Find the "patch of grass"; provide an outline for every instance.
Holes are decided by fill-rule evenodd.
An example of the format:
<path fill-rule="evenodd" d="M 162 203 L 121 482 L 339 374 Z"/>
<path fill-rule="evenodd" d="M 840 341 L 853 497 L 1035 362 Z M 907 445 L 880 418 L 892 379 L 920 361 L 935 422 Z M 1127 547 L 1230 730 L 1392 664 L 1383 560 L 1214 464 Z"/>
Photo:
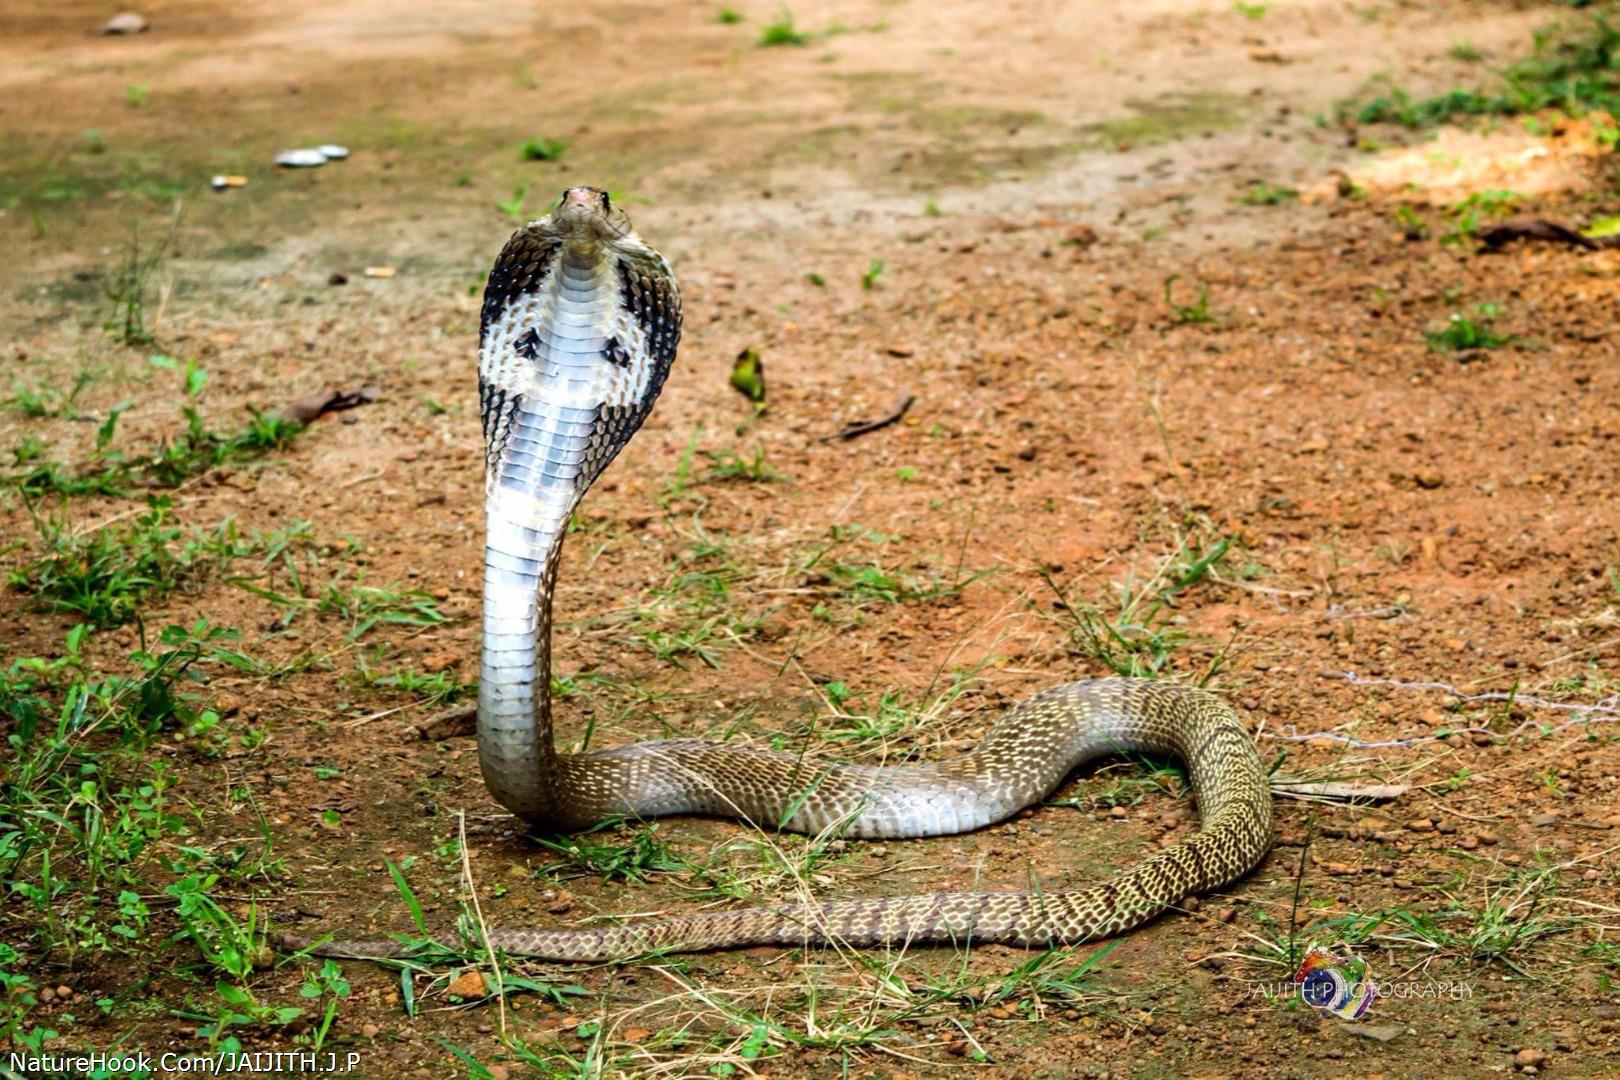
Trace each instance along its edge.
<path fill-rule="evenodd" d="M 860 287 L 864 290 L 874 289 L 885 270 L 885 263 L 881 260 L 871 260 L 860 280 Z"/>
<path fill-rule="evenodd" d="M 405 669 L 386 675 L 374 675 L 362 669 L 362 674 L 372 686 L 394 690 L 413 695 L 424 702 L 440 705 L 447 705 L 477 692 L 477 684 L 462 681 L 454 671 L 421 672 Z"/>
<path fill-rule="evenodd" d="M 1230 129 L 1243 123 L 1252 106 L 1241 98 L 1217 93 L 1167 94 L 1154 100 L 1131 102 L 1134 114 L 1088 127 L 1103 145 L 1124 148 L 1167 142 L 1212 131 Z"/>
<path fill-rule="evenodd" d="M 1396 208 L 1392 216 L 1393 222 L 1406 240 L 1415 242 L 1427 237 L 1429 230 L 1427 222 L 1412 206 L 1404 204 Z"/>
<path fill-rule="evenodd" d="M 756 445 L 750 457 L 744 457 L 734 449 L 725 449 L 718 451 L 704 451 L 704 455 L 711 463 L 703 474 L 702 482 L 741 481 L 751 483 L 770 483 L 783 481 L 787 478 L 767 463 L 763 446 Z"/>
<path fill-rule="evenodd" d="M 565 861 L 546 867 L 541 873 L 556 876 L 595 875 L 607 880 L 645 883 L 650 874 L 688 871 L 689 864 L 670 850 L 659 836 L 655 824 L 627 831 L 616 824 L 606 824 L 588 832 L 559 839 L 537 838 L 541 845 L 563 856 Z M 603 836 L 606 832 L 612 832 L 611 842 Z"/>
<path fill-rule="evenodd" d="M 528 193 L 528 185 L 519 185 L 514 191 L 510 198 L 496 201 L 497 208 L 503 215 L 516 222 L 521 222 L 525 220 L 526 214 L 524 209 Z"/>
<path fill-rule="evenodd" d="M 732 601 L 732 589 L 745 575 L 731 555 L 726 543 L 697 528 L 694 539 L 676 558 L 666 582 L 653 590 L 630 612 L 637 629 L 631 640 L 652 652 L 655 657 L 680 666 L 688 656 L 717 669 L 724 650 L 754 634 L 765 615 L 756 611 L 737 611 Z"/>
<path fill-rule="evenodd" d="M 1265 17 L 1269 4 L 1262 2 L 1246 2 L 1246 0 L 1234 0 L 1233 7 L 1236 12 L 1245 19 L 1251 21 L 1259 21 Z"/>
<path fill-rule="evenodd" d="M 759 43 L 760 47 L 806 46 L 810 41 L 812 36 L 796 30 L 793 14 L 785 10 L 777 15 L 774 20 L 763 28 Z"/>
<path fill-rule="evenodd" d="M 1196 325 L 1213 323 L 1216 319 L 1210 309 L 1210 291 L 1207 285 L 1201 282 L 1198 285 L 1198 296 L 1192 304 L 1178 304 L 1174 297 L 1174 286 L 1180 278 L 1180 274 L 1174 274 L 1166 278 L 1163 286 L 1165 303 L 1176 323 Z"/>
<path fill-rule="evenodd" d="M 9 587 L 28 594 L 41 609 L 80 615 L 89 625 L 99 628 L 120 625 L 137 616 L 146 605 L 196 581 L 226 561 L 246 553 L 229 519 L 210 533 L 185 530 L 169 520 L 170 501 L 164 496 L 148 497 L 148 511 L 127 525 L 103 527 L 79 534 L 61 522 L 33 514 L 42 552 L 36 559 L 9 573 Z"/>
<path fill-rule="evenodd" d="M 1513 343 L 1516 338 L 1495 333 L 1490 327 L 1491 322 L 1500 314 L 1500 308 L 1495 304 L 1480 304 L 1476 310 L 1477 320 L 1466 316 L 1459 312 L 1454 312 L 1441 330 L 1424 332 L 1431 351 L 1448 351 L 1488 350 Z"/>
<path fill-rule="evenodd" d="M 182 415 L 187 425 L 181 437 L 161 444 L 154 450 L 127 455 L 113 448 L 120 416 L 128 407 L 128 401 L 113 408 L 98 428 L 95 458 L 90 465 L 73 472 L 56 462 L 24 462 L 20 454 L 18 464 L 31 464 L 30 469 L 6 478 L 27 498 L 50 494 L 70 497 L 91 494 L 122 495 L 135 485 L 173 489 L 192 477 L 229 463 L 252 459 L 287 446 L 302 429 L 300 424 L 251 409 L 247 427 L 227 435 L 209 428 L 197 405 L 206 382 L 206 372 L 189 359 L 182 369 Z M 178 361 L 162 355 L 149 358 L 154 367 L 181 369 Z"/>
<path fill-rule="evenodd" d="M 745 17 L 739 12 L 728 7 L 722 7 L 716 14 L 714 22 L 724 25 L 734 25 L 742 23 Z"/>
<path fill-rule="evenodd" d="M 1348 111 L 1359 124 L 1391 123 L 1414 129 L 1431 127 L 1463 116 L 1522 115 L 1555 108 L 1575 117 L 1597 110 L 1620 114 L 1620 31 L 1602 14 L 1593 17 L 1552 24 L 1535 30 L 1530 54 L 1499 72 L 1496 87 L 1456 89 L 1431 97 L 1415 97 L 1399 87 Z"/>
<path fill-rule="evenodd" d="M 332 583 L 314 606 L 319 613 L 338 616 L 351 624 L 346 636 L 348 641 L 356 641 L 379 625 L 421 627 L 435 625 L 446 621 L 436 598 L 423 590 Z"/>
<path fill-rule="evenodd" d="M 49 387 L 25 385 L 21 380 L 12 380 L 13 396 L 3 403 L 26 417 L 37 419 L 61 417 L 72 419 L 79 416 L 75 406 L 78 397 L 95 378 L 88 370 L 81 370 L 77 375 L 71 388 L 64 392 Z"/>
<path fill-rule="evenodd" d="M 1237 197 L 1237 201 L 1245 205 L 1262 206 L 1272 206 L 1297 199 L 1300 194 L 1297 190 L 1257 180 L 1252 182 L 1246 190 Z"/>
<path fill-rule="evenodd" d="M 181 689 L 233 633 L 200 622 L 191 628 L 167 627 L 151 650 L 144 646 L 130 657 L 129 673 L 112 675 L 91 671 L 82 651 L 89 634 L 83 625 L 68 633 L 63 655 L 54 659 L 16 658 L 0 674 L 0 722 L 9 752 L 0 759 L 0 880 L 7 882 L 6 935 L 19 949 L 81 951 L 151 949 L 142 939 L 152 915 L 142 897 L 158 892 L 158 882 L 212 856 L 179 844 L 189 831 L 188 818 L 169 796 L 172 764 L 148 753 L 154 740 L 169 734 L 181 736 L 216 717 Z"/>
<path fill-rule="evenodd" d="M 177 202 L 167 233 L 155 248 L 149 248 L 143 252 L 138 220 L 132 227 L 130 242 L 125 247 L 120 265 L 109 278 L 105 288 L 106 297 L 112 303 L 112 310 L 105 322 L 106 330 L 127 346 L 151 344 L 154 338 L 147 321 L 147 303 L 153 277 L 171 245 L 178 230 L 181 212 Z"/>
<path fill-rule="evenodd" d="M 1453 223 L 1451 227 L 1440 239 L 1443 244 L 1459 243 L 1476 236 L 1485 221 L 1510 216 L 1515 210 L 1524 197 L 1510 190 L 1491 189 L 1473 193 L 1446 210 Z"/>
<path fill-rule="evenodd" d="M 870 697 L 851 691 L 842 680 L 828 683 L 821 688 L 828 707 L 827 714 L 813 721 L 812 735 L 863 754 L 877 753 L 887 762 L 903 761 L 926 750 L 927 736 L 941 725 L 950 709 L 962 695 L 978 683 L 981 668 L 953 671 L 918 696 L 888 689 L 877 696 L 875 701 L 862 705 Z"/>
<path fill-rule="evenodd" d="M 1220 538 L 1204 548 L 1186 540 L 1161 560 L 1145 581 L 1129 576 L 1115 587 L 1117 598 L 1109 611 L 1098 604 L 1071 600 L 1044 566 L 1039 571 L 1056 598 L 1053 605 L 1068 623 L 1073 644 L 1082 656 L 1097 661 L 1116 674 L 1138 677 L 1156 677 L 1170 673 L 1175 650 L 1190 638 L 1176 617 L 1176 598 L 1209 578 L 1233 546 L 1230 538 Z M 1207 682 L 1218 670 L 1225 653 L 1215 655 L 1199 682 Z"/>
<path fill-rule="evenodd" d="M 521 160 L 551 162 L 559 160 L 567 151 L 569 144 L 564 140 L 545 137 L 528 139 L 520 145 L 519 153 Z"/>

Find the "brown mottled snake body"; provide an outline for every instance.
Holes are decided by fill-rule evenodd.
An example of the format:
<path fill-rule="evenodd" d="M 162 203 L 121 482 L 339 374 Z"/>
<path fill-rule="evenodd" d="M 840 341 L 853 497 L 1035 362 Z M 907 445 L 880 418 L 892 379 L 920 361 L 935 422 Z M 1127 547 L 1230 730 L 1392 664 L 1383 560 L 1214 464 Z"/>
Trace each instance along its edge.
<path fill-rule="evenodd" d="M 1271 797 L 1265 770 L 1242 722 L 1220 699 L 1204 691 L 1161 681 L 1112 679 L 1070 684 L 1040 693 L 1009 710 L 973 751 L 948 761 L 897 766 L 853 766 L 727 743 L 670 739 L 564 756 L 554 750 L 549 700 L 551 603 L 562 537 L 579 500 L 649 413 L 676 354 L 682 311 L 674 274 L 602 191 L 573 187 L 552 214 L 517 232 L 497 259 L 485 294 L 480 345 L 480 391 L 486 446 L 486 547 L 478 741 L 484 778 L 497 800 L 536 829 L 576 831 L 615 817 L 695 813 L 741 817 L 766 826 L 813 834 L 832 828 L 852 837 L 923 837 L 970 831 L 1004 819 L 1050 793 L 1083 760 L 1132 750 L 1183 759 L 1203 817 L 1200 831 L 1093 887 L 1060 893 L 950 893 L 726 910 L 584 930 L 492 929 L 488 943 L 511 954 L 580 961 L 757 944 L 799 945 L 836 940 L 855 946 L 990 942 L 1043 946 L 1117 935 L 1192 894 L 1230 882 L 1257 865 L 1272 845 Z M 319 945 L 333 955 L 388 956 L 402 952 L 393 941 Z"/>

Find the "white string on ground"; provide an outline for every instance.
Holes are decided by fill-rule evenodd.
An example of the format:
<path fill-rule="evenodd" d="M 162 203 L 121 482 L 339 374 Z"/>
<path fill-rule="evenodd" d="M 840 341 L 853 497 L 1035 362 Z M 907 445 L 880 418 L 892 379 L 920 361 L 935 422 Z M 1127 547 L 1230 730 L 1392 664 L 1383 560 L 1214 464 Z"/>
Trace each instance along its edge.
<path fill-rule="evenodd" d="M 1442 692 L 1461 702 L 1476 703 L 1501 702 L 1576 714 L 1574 718 L 1545 730 L 1548 734 L 1581 724 L 1620 721 L 1620 695 L 1613 695 L 1592 703 L 1561 702 L 1509 692 L 1495 691 L 1476 694 L 1465 693 L 1449 683 L 1429 681 L 1406 682 L 1400 680 L 1365 678 L 1352 671 L 1336 675 L 1324 673 L 1325 678 L 1340 678 L 1354 686 L 1391 688 L 1411 691 Z M 1299 733 L 1291 728 L 1270 736 L 1281 741 L 1304 742 L 1317 739 L 1342 743 L 1353 749 L 1405 748 L 1440 741 L 1451 735 L 1481 733 L 1503 738 L 1512 738 L 1528 728 L 1542 729 L 1544 724 L 1527 720 L 1504 734 L 1482 726 L 1448 728 L 1445 735 L 1429 735 L 1406 739 L 1384 740 L 1361 740 L 1337 731 Z"/>

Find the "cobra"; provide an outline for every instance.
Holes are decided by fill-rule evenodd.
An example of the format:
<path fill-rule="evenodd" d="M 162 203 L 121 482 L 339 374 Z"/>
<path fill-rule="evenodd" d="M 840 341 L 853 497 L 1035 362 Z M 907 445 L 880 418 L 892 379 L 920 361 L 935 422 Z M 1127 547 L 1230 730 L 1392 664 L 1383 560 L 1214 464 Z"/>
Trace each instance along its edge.
<path fill-rule="evenodd" d="M 482 310 L 478 380 L 484 433 L 486 518 L 478 750 L 488 790 L 508 810 L 539 830 L 579 830 L 616 816 L 728 815 L 807 834 L 835 828 L 859 838 L 929 837 L 975 830 L 1003 820 L 1053 791 L 1081 761 L 1135 750 L 1183 759 L 1202 818 L 1200 831 L 1087 889 L 1046 893 L 960 892 L 788 904 L 692 914 L 591 929 L 493 929 L 488 943 L 510 954 L 562 961 L 599 961 L 658 951 L 689 951 L 757 944 L 895 946 L 913 942 L 1071 944 L 1127 931 L 1186 897 L 1233 881 L 1255 867 L 1272 844 L 1272 807 L 1266 772 L 1241 719 L 1212 693 L 1163 681 L 1112 679 L 1073 683 L 1040 693 L 1009 709 L 971 753 L 938 762 L 878 767 L 831 763 L 745 745 L 694 740 L 657 741 L 563 755 L 554 746 L 549 696 L 552 601 L 565 529 L 580 500 L 649 414 L 676 357 L 682 306 L 674 273 L 602 190 L 577 186 L 566 191 L 554 212 L 515 233 L 490 273 Z M 322 944 L 320 952 L 355 956 L 398 955 L 393 941 Z"/>

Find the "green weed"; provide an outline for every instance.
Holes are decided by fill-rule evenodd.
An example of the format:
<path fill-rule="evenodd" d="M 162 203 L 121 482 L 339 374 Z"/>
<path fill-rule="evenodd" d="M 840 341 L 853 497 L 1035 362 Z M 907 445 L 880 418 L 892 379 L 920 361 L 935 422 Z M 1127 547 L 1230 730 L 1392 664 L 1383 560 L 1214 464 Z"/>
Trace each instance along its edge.
<path fill-rule="evenodd" d="M 686 871 L 691 867 L 670 849 L 657 834 L 656 826 L 646 826 L 630 831 L 628 837 L 616 824 L 607 824 L 590 831 L 560 839 L 538 838 L 543 846 L 563 856 L 564 861 L 547 867 L 541 872 L 548 875 L 596 875 L 607 881 L 645 882 L 649 874 Z M 602 833 L 613 829 L 617 842 L 603 842 Z"/>
<path fill-rule="evenodd" d="M 138 221 L 132 228 L 131 239 L 125 248 L 120 266 L 110 277 L 105 288 L 106 297 L 112 303 L 112 310 L 105 323 L 106 329 L 125 345 L 151 344 L 154 339 L 147 321 L 146 308 L 153 277 L 171 245 L 179 227 L 181 211 L 177 202 L 167 233 L 156 247 L 143 252 Z"/>
<path fill-rule="evenodd" d="M 519 153 L 522 160 L 550 162 L 560 160 L 570 145 L 564 140 L 543 137 L 526 140 L 520 147 Z"/>
<path fill-rule="evenodd" d="M 1425 331 L 1425 337 L 1431 350 L 1447 351 L 1489 350 L 1515 342 L 1516 338 L 1495 333 L 1490 327 L 1491 322 L 1500 314 L 1500 308 L 1493 304 L 1481 304 L 1477 309 L 1477 321 L 1456 311 L 1451 315 L 1442 329 L 1435 331 Z"/>
<path fill-rule="evenodd" d="M 1353 109 L 1354 119 L 1361 124 L 1392 123 L 1414 129 L 1434 126 L 1463 116 L 1520 115 L 1555 108 L 1575 117 L 1598 109 L 1616 115 L 1620 109 L 1620 31 L 1601 14 L 1592 19 L 1543 27 L 1534 32 L 1531 54 L 1498 73 L 1497 85 L 1491 88 L 1454 89 L 1439 95 L 1419 98 L 1398 87 Z"/>
<path fill-rule="evenodd" d="M 510 198 L 496 201 L 497 209 L 508 218 L 516 222 L 522 222 L 526 219 L 525 205 L 529 190 L 527 185 L 519 185 L 514 191 Z"/>
<path fill-rule="evenodd" d="M 791 13 L 784 10 L 777 15 L 775 19 L 764 27 L 759 43 L 760 47 L 805 46 L 811 40 L 810 36 L 797 30 Z"/>
<path fill-rule="evenodd" d="M 1272 206 L 1297 199 L 1300 194 L 1297 190 L 1256 180 L 1252 182 L 1246 191 L 1239 195 L 1237 201 L 1245 205 L 1264 206 Z"/>
<path fill-rule="evenodd" d="M 1174 298 L 1174 285 L 1180 278 L 1180 274 L 1174 274 L 1166 278 L 1163 286 L 1164 302 L 1171 312 L 1175 322 L 1182 324 L 1206 324 L 1214 322 L 1215 318 L 1210 309 L 1210 291 L 1207 285 L 1199 282 L 1197 300 L 1191 304 L 1178 304 Z"/>
<path fill-rule="evenodd" d="M 1176 597 L 1209 578 L 1233 546 L 1230 538 L 1222 538 L 1204 549 L 1185 542 L 1161 561 L 1145 582 L 1128 577 L 1116 586 L 1117 600 L 1110 614 L 1097 604 L 1071 602 L 1044 567 L 1039 571 L 1056 598 L 1054 606 L 1068 618 L 1073 642 L 1081 655 L 1099 662 L 1113 672 L 1134 677 L 1155 677 L 1169 673 L 1175 651 L 1189 636 L 1176 622 Z M 1204 675 L 1204 681 L 1213 676 L 1222 658 L 1218 655 Z"/>

